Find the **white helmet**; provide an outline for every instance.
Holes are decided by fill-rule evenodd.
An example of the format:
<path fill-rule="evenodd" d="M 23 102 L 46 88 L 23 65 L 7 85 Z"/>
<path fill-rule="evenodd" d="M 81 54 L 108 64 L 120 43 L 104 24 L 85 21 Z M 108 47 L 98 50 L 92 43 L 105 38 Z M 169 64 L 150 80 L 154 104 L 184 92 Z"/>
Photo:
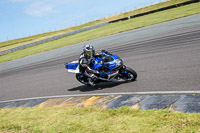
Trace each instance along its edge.
<path fill-rule="evenodd" d="M 91 45 L 85 45 L 83 49 L 84 54 L 88 56 L 89 57 L 91 57 L 95 55 L 95 51 L 93 46 Z"/>

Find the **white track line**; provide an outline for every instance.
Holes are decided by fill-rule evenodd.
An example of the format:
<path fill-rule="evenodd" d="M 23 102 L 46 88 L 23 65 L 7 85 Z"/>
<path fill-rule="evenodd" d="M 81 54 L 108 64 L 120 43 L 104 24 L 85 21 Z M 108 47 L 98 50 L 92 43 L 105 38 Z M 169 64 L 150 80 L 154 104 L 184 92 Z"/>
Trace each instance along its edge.
<path fill-rule="evenodd" d="M 114 95 L 162 95 L 177 94 L 181 95 L 182 93 L 182 95 L 191 94 L 200 94 L 200 91 L 154 91 L 150 92 L 125 92 L 109 93 L 102 93 L 86 94 L 82 94 L 66 95 L 62 95 L 52 96 L 36 97 L 31 98 L 17 99 L 14 100 L 0 101 L 0 103 L 14 102 L 19 101 L 33 100 L 44 99 L 58 98 L 67 97 L 74 97 L 89 96 L 99 96 Z"/>

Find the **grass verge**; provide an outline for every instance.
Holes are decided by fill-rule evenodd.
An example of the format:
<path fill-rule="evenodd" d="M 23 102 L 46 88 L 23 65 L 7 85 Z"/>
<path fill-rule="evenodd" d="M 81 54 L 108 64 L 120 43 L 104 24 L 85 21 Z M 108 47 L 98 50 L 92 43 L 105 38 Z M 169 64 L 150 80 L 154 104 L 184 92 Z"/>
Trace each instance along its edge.
<path fill-rule="evenodd" d="M 183 17 L 188 16 L 195 14 L 200 13 L 200 3 L 194 3 L 196 4 L 192 4 L 164 11 L 136 18 L 111 24 L 106 26 L 95 29 L 66 37 L 60 39 L 45 43 L 35 46 L 25 49 L 4 55 L 2 55 L 0 59 L 0 63 L 19 58 L 50 50 L 81 42 L 101 37 L 121 32 L 138 28 L 150 25 L 167 21 Z"/>
<path fill-rule="evenodd" d="M 91 133 L 98 132 L 120 133 L 129 132 L 149 132 L 147 133 L 156 132 L 161 133 L 184 132 L 200 132 L 200 114 L 196 114 L 194 113 L 190 114 L 170 111 L 171 110 L 145 110 L 147 111 L 139 110 L 134 110 L 129 107 L 124 107 L 117 109 L 106 109 L 91 107 L 83 108 L 77 107 L 55 108 L 20 108 L 0 109 L 0 132 L 93 132 Z"/>
<path fill-rule="evenodd" d="M 54 36 L 69 32 L 83 28 L 94 25 L 110 21 L 125 17 L 126 17 L 137 14 L 142 13 L 153 10 L 168 6 L 184 2 L 189 0 L 169 0 L 171 1 L 167 1 L 163 2 L 153 5 L 145 7 L 138 9 L 123 13 L 108 17 L 98 20 L 94 21 L 84 24 L 72 27 L 69 28 L 56 31 L 49 32 L 32 36 L 27 37 L 13 40 L 2 42 L 0 42 L 0 51 L 1 51 L 12 48 L 23 45 L 29 43 L 44 39 Z"/>

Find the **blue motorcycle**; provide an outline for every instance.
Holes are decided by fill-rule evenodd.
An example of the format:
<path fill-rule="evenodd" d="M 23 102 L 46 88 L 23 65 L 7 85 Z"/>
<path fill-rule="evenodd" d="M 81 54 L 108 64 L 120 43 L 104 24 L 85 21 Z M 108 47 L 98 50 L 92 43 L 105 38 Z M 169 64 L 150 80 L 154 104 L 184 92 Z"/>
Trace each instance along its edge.
<path fill-rule="evenodd" d="M 117 55 L 113 54 L 111 54 L 103 50 L 101 56 L 94 58 L 93 64 L 91 66 L 92 69 L 99 71 L 99 74 L 96 75 L 97 77 L 96 81 L 95 79 L 95 84 L 102 82 L 109 82 L 118 80 L 122 79 L 128 81 L 135 81 L 137 77 L 137 73 L 132 69 L 124 65 L 122 59 L 120 59 Z M 66 63 L 65 66 L 68 71 L 76 74 L 76 79 L 80 82 L 86 85 L 90 85 L 88 81 L 88 77 L 79 71 L 79 65 L 78 61 L 74 61 L 70 63 Z"/>

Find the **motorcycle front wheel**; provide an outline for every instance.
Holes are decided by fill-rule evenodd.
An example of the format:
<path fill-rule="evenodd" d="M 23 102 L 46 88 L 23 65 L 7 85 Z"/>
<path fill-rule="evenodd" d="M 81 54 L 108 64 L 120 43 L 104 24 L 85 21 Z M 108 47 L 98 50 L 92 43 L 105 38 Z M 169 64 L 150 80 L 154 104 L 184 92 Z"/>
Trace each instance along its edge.
<path fill-rule="evenodd" d="M 122 79 L 126 80 L 127 81 L 135 81 L 137 77 L 137 74 L 132 68 L 126 67 L 124 71 L 123 70 L 123 75 Z"/>

